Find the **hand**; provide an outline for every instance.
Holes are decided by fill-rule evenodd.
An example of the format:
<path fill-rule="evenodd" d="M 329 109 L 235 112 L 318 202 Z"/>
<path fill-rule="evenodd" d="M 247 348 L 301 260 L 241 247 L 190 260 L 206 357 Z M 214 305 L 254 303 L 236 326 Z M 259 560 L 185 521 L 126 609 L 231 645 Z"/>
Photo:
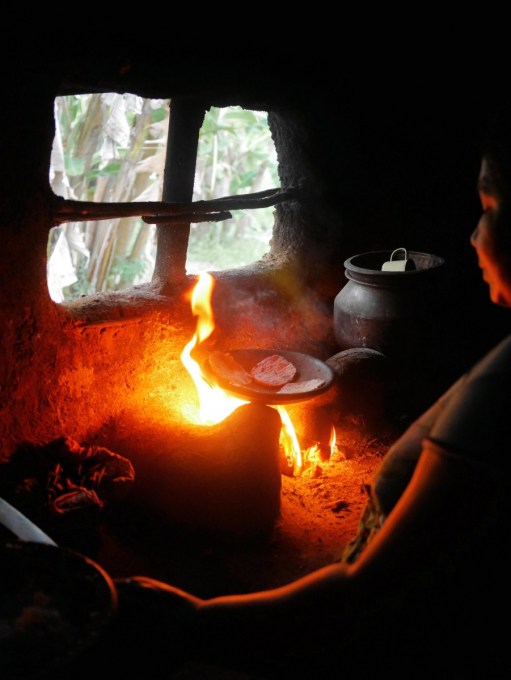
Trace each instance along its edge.
<path fill-rule="evenodd" d="M 108 657 L 109 667 L 119 675 L 124 670 L 131 675 L 142 677 L 151 676 L 151 669 L 165 668 L 169 673 L 190 658 L 198 641 L 195 633 L 196 613 L 200 600 L 176 588 L 148 577 L 113 579 L 118 595 L 118 606 L 116 616 L 109 634 L 102 643 L 103 658 Z"/>

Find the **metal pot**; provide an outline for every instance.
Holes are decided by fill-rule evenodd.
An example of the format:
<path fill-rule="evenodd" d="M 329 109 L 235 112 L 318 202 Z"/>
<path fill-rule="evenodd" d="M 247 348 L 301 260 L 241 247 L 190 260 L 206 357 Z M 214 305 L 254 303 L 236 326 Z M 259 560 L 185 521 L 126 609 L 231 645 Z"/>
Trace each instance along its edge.
<path fill-rule="evenodd" d="M 334 336 L 341 350 L 359 347 L 371 348 L 384 354 L 405 371 L 435 351 L 441 336 L 439 324 L 443 314 L 442 297 L 440 283 L 443 270 L 444 259 L 435 255 L 408 250 L 408 257 L 411 267 L 404 270 L 382 270 L 383 265 L 390 260 L 393 251 L 375 251 L 354 255 L 344 262 L 347 281 L 334 300 L 333 321 Z"/>

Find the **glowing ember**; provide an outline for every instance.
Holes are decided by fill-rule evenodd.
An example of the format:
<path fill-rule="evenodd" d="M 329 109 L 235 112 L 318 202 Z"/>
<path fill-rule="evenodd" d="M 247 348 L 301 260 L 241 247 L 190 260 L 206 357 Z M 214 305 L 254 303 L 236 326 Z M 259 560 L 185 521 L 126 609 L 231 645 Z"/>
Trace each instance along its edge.
<path fill-rule="evenodd" d="M 214 286 L 214 279 L 209 273 L 201 273 L 191 295 L 191 307 L 193 315 L 198 317 L 196 331 L 194 335 L 184 348 L 181 354 L 181 361 L 191 376 L 195 384 L 199 399 L 199 420 L 201 424 L 209 425 L 219 423 L 230 415 L 236 408 L 248 402 L 229 395 L 218 386 L 212 386 L 203 378 L 200 366 L 191 356 L 193 350 L 213 333 L 215 325 L 211 303 L 211 298 Z M 302 474 L 305 465 L 319 464 L 320 456 L 320 450 L 318 446 L 313 446 L 302 455 L 295 429 L 287 410 L 282 406 L 276 406 L 281 418 L 282 424 L 280 443 L 289 468 L 296 477 Z M 335 430 L 332 425 L 330 441 L 330 451 L 333 452 L 335 447 Z"/>

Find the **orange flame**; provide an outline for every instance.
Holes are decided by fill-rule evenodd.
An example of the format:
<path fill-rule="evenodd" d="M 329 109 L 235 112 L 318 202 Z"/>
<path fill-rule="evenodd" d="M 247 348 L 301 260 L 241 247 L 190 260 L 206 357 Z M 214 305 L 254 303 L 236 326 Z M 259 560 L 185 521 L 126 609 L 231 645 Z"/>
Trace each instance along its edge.
<path fill-rule="evenodd" d="M 214 424 L 222 421 L 241 405 L 248 402 L 228 395 L 219 386 L 212 386 L 203 378 L 199 364 L 191 356 L 192 350 L 211 335 L 215 327 L 214 319 L 211 304 L 211 297 L 214 286 L 214 279 L 209 273 L 201 273 L 192 293 L 191 302 L 192 313 L 198 317 L 196 331 L 193 337 L 185 346 L 181 354 L 181 360 L 191 376 L 195 384 L 199 398 L 199 419 L 202 424 Z"/>
<path fill-rule="evenodd" d="M 330 456 L 334 455 L 336 448 L 336 431 L 334 426 L 332 424 L 331 428 L 330 439 L 329 438 Z"/>
<path fill-rule="evenodd" d="M 293 473 L 296 477 L 300 475 L 303 467 L 303 460 L 301 450 L 293 424 L 287 410 L 281 406 L 276 406 L 281 417 L 282 425 L 280 443 L 283 449 L 289 467 L 293 469 Z"/>

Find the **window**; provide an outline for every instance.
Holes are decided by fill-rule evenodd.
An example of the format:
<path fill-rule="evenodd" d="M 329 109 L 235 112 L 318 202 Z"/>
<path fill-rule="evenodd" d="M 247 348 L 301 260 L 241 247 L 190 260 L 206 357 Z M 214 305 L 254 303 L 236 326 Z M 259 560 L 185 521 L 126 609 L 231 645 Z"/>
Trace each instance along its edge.
<path fill-rule="evenodd" d="M 171 108 L 170 100 L 145 99 L 131 94 L 104 93 L 58 97 L 55 102 L 56 131 L 50 169 L 50 184 L 55 194 L 65 199 L 101 203 L 158 202 L 162 200 L 167 141 Z M 64 222 L 51 229 L 48 244 L 48 287 L 53 300 L 61 302 L 100 291 L 120 290 L 137 284 L 151 281 L 155 265 L 158 238 L 156 225 L 143 222 L 141 216 Z M 193 195 L 193 202 L 258 192 L 278 187 L 277 156 L 268 126 L 266 112 L 244 110 L 240 107 L 222 108 L 211 107 L 206 111 L 199 135 Z M 273 206 L 254 210 L 233 210 L 231 219 L 191 224 L 186 261 L 186 273 L 234 268 L 257 261 L 268 251 L 273 227 Z"/>

